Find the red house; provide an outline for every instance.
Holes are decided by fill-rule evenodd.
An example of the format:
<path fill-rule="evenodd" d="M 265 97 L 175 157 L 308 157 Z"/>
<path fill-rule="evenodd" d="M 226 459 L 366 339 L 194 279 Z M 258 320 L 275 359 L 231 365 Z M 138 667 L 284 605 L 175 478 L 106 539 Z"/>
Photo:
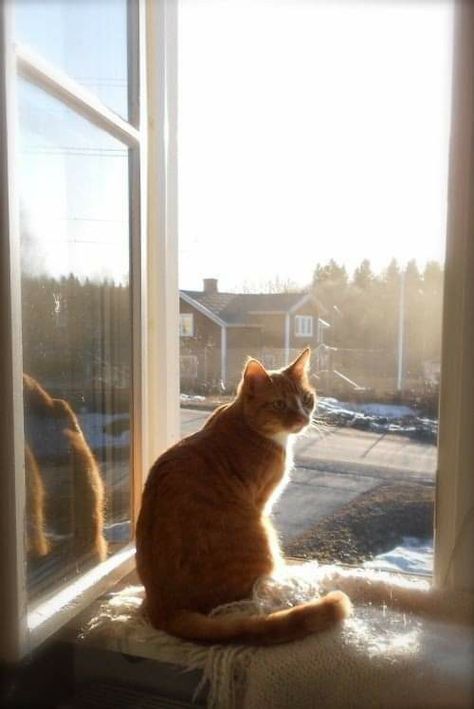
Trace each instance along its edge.
<path fill-rule="evenodd" d="M 194 391 L 231 390 L 238 381 L 247 356 L 255 356 L 269 368 L 278 368 L 288 363 L 295 354 L 308 345 L 313 349 L 323 343 L 325 330 L 330 325 L 320 317 L 321 307 L 312 294 L 307 292 L 289 293 L 219 293 L 217 279 L 204 279 L 203 291 L 180 290 L 180 301 L 181 391 Z"/>

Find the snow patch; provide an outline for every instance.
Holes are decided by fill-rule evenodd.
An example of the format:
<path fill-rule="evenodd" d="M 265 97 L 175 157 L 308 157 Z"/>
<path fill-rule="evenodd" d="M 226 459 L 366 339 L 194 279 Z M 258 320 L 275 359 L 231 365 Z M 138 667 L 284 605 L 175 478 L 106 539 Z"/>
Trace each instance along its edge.
<path fill-rule="evenodd" d="M 420 539 L 411 537 L 403 537 L 402 544 L 389 551 L 378 555 L 373 559 L 367 561 L 362 565 L 366 568 L 379 569 L 391 571 L 399 571 L 418 574 L 431 575 L 433 570 L 433 540 Z"/>

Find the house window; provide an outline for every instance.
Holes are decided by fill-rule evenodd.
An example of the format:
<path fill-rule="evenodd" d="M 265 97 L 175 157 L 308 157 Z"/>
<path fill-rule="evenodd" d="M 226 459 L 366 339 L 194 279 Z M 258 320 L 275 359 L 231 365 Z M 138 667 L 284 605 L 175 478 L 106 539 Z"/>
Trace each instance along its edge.
<path fill-rule="evenodd" d="M 295 336 L 300 337 L 312 337 L 313 333 L 313 316 L 296 315 L 295 318 Z"/>
<path fill-rule="evenodd" d="M 160 449 L 173 440 L 173 410 L 178 411 L 178 383 L 169 382 L 170 360 L 178 358 L 178 306 L 169 294 L 178 290 L 169 267 L 177 255 L 175 230 L 161 216 L 172 212 L 168 196 L 173 180 L 173 97 L 165 94 L 173 83 L 175 8 L 118 0 L 113 3 L 23 3 L 4 3 L 0 11 L 0 124 L 2 155 L 2 269 L 1 328 L 7 356 L 3 357 L 0 378 L 10 412 L 1 433 L 2 471 L 0 502 L 7 532 L 4 542 L 12 552 L 1 557 L 0 576 L 10 587 L 0 610 L 0 658 L 14 660 L 46 638 L 114 581 L 133 568 L 133 532 L 145 474 Z M 148 124 L 169 126 L 166 140 L 164 131 L 148 131 Z"/>
<path fill-rule="evenodd" d="M 179 333 L 180 337 L 194 337 L 194 317 L 192 313 L 180 313 L 179 320 Z"/>

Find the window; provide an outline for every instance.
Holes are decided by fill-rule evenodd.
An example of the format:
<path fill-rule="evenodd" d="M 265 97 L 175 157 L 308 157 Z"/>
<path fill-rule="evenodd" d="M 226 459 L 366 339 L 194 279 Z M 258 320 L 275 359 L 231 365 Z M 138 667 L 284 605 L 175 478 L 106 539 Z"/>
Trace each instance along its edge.
<path fill-rule="evenodd" d="M 201 418 L 181 399 L 182 431 L 201 427 L 211 409 L 233 397 L 247 355 L 284 367 L 298 352 L 298 340 L 314 337 L 311 377 L 320 398 L 314 427 L 295 444 L 295 470 L 273 513 L 286 552 L 293 556 L 398 567 L 433 574 L 433 528 L 438 459 L 438 407 L 441 355 L 446 222 L 450 117 L 452 3 L 437 3 L 212 3 L 183 1 L 180 18 L 180 143 L 179 186 L 180 286 L 206 317 L 207 336 L 196 341 L 193 353 L 198 359 L 198 382 L 181 377 L 183 395 L 197 392 L 203 397 Z M 281 45 L 292 47 L 282 56 Z M 212 293 L 205 285 L 212 278 Z M 304 306 L 310 296 L 312 308 Z"/>
<path fill-rule="evenodd" d="M 132 369 L 130 332 L 132 328 L 130 290 L 129 148 L 66 106 L 26 80 L 18 81 L 19 134 L 17 160 L 20 215 L 21 294 L 24 383 L 24 418 L 28 531 L 27 538 L 28 593 L 31 603 L 131 541 L 131 437 Z M 43 180 L 50 186 L 46 193 L 41 187 Z"/>
<path fill-rule="evenodd" d="M 301 285 L 316 282 L 315 300 L 326 325 L 311 373 L 325 404 L 326 429 L 296 454 L 297 472 L 310 472 L 302 484 L 307 505 L 296 504 L 295 529 L 287 512 L 286 535 L 313 554 L 315 534 L 300 535 L 302 522 L 310 531 L 334 512 L 327 499 L 318 520 L 306 482 L 322 493 L 331 476 L 340 502 L 350 512 L 353 501 L 390 481 L 397 472 L 424 488 L 425 519 L 431 524 L 436 485 L 436 540 L 434 578 L 439 585 L 473 588 L 471 552 L 473 435 L 471 431 L 473 338 L 471 312 L 474 257 L 472 235 L 472 131 L 472 6 L 462 2 L 457 8 L 451 165 L 447 258 L 419 275 L 409 263 L 411 252 L 399 256 L 397 264 L 356 262 L 344 272 L 334 245 L 344 211 L 353 225 L 345 243 L 357 243 L 358 257 L 366 255 L 357 239 L 369 226 L 395 248 L 410 224 L 423 225 L 422 212 L 403 222 L 386 224 L 383 214 L 405 215 L 414 194 L 426 193 L 433 232 L 444 238 L 445 172 L 432 170 L 435 155 L 446 163 L 450 105 L 450 4 L 433 4 L 427 12 L 403 5 L 384 17 L 385 8 L 322 8 L 302 2 L 293 16 L 284 15 L 294 3 L 279 3 L 279 13 L 268 14 L 269 3 L 252 3 L 252 22 L 245 3 L 227 4 L 228 19 L 215 4 L 183 1 L 180 19 L 182 80 L 178 88 L 176 69 L 176 9 L 173 3 L 112 3 L 97 3 L 97 22 L 88 23 L 88 47 L 98 43 L 93 28 L 114 27 L 96 63 L 82 51 L 80 3 L 47 3 L 4 3 L 1 8 L 0 109 L 2 196 L 0 253 L 1 329 L 0 387 L 4 416 L 0 417 L 0 517 L 3 552 L 0 559 L 0 659 L 16 660 L 51 634 L 134 564 L 131 533 L 146 469 L 179 434 L 179 324 L 177 254 L 177 96 L 179 91 L 183 150 L 179 190 L 182 288 L 190 288 L 210 324 L 204 337 L 181 358 L 183 370 L 203 410 L 190 414 L 182 393 L 182 428 L 191 432 L 216 404 L 231 396 L 231 379 L 247 354 L 262 354 L 269 366 L 283 366 L 294 353 L 287 347 L 293 306 L 301 300 Z M 395 423 L 380 412 L 360 415 L 342 403 L 364 404 L 390 380 L 389 397 L 420 396 L 420 382 L 432 396 L 432 415 Z M 440 323 L 440 269 L 444 290 L 443 358 L 439 360 L 440 331 L 418 340 L 429 364 L 414 367 L 412 339 L 426 321 Z M 296 240 L 310 222 L 288 202 L 291 193 L 314 214 L 327 213 L 331 227 L 315 246 L 313 229 L 301 249 Z M 74 495 L 75 486 L 92 489 L 90 477 L 77 475 L 73 456 L 82 454 L 100 478 L 87 515 L 74 504 L 88 497 Z M 366 54 L 339 50 L 368 27 L 366 12 L 375 12 L 380 20 Z M 372 50 L 381 49 L 381 32 L 395 25 L 393 63 L 373 62 Z M 382 168 L 406 166 L 400 190 L 383 191 Z M 347 77 L 349 111 L 336 111 L 334 87 Z M 80 533 L 79 521 L 98 508 L 97 489 L 110 506 Z M 365 561 L 374 551 L 345 547 L 343 561 Z M 278 66 L 282 43 L 290 29 L 299 42 Z M 228 165 L 245 170 L 238 190 L 224 179 Z M 293 260 L 308 269 L 309 277 L 295 282 L 288 267 Z M 441 360 L 439 446 L 436 450 L 437 372 Z M 372 95 L 378 95 L 366 137 L 364 108 Z M 411 307 L 424 288 L 435 311 Z M 392 458 L 384 445 L 397 446 L 404 466 L 385 465 Z M 396 106 L 410 108 L 390 132 L 390 116 Z M 295 156 L 307 156 L 310 171 L 300 180 Z M 278 126 L 282 96 L 295 113 Z M 369 213 L 354 189 L 361 183 L 371 196 Z M 289 487 L 282 501 L 301 501 L 301 489 Z M 293 140 L 301 134 L 317 140 L 298 151 Z M 306 108 L 299 102 L 318 86 L 318 101 Z M 211 276 L 215 287 L 204 295 L 199 291 L 201 279 Z M 350 84 L 350 69 L 370 82 L 364 87 Z M 423 171 L 422 145 L 431 156 L 429 180 Z M 408 135 L 420 143 L 405 163 Z M 410 451 L 427 467 L 421 471 L 406 461 Z M 358 167 L 370 164 L 373 181 L 363 181 Z M 311 51 L 324 50 L 333 61 L 315 61 Z M 252 28 L 242 62 L 242 31 Z M 388 348 L 372 342 L 375 324 Z M 216 70 L 223 70 L 222 93 L 216 92 Z M 316 72 L 333 65 L 336 76 L 316 76 Z M 365 526 L 367 505 L 353 518 Z M 419 112 L 429 96 L 429 122 Z M 347 312 L 335 298 L 342 286 Z M 322 242 L 335 250 L 321 258 Z M 370 162 L 365 150 L 368 144 L 376 146 Z M 313 72 L 306 83 L 301 72 L 307 66 Z M 58 518 L 47 509 L 50 501 L 59 509 Z M 293 236 L 278 240 L 280 226 Z M 397 540 L 383 537 L 386 552 Z M 206 43 L 201 42 L 205 28 L 213 27 Z M 212 185 L 202 166 L 219 179 Z M 80 431 L 88 443 L 78 452 Z M 367 319 L 366 302 L 377 304 Z M 238 279 L 228 281 L 223 265 Z M 351 66 L 362 55 L 366 66 Z M 200 51 L 188 43 L 198 36 Z M 220 64 L 214 63 L 218 39 Z M 260 208 L 251 218 L 247 206 Z M 238 271 L 244 253 L 247 267 Z"/>
<path fill-rule="evenodd" d="M 51 634 L 109 584 L 134 567 L 133 529 L 146 473 L 158 452 L 173 440 L 173 409 L 178 410 L 178 387 L 169 377 L 169 360 L 178 356 L 178 307 L 171 265 L 176 258 L 176 240 L 168 201 L 173 193 L 174 167 L 173 98 L 164 87 L 174 83 L 175 7 L 131 2 L 76 3 L 60 0 L 53 3 L 6 3 L 1 8 L 1 132 L 6 151 L 2 156 L 2 188 L 7 208 L 2 214 L 2 333 L 6 355 L 2 360 L 1 381 L 5 405 L 11 408 L 1 432 L 2 468 L 1 515 L 6 549 L 1 562 L 2 592 L 0 656 L 13 661 Z M 149 401 L 170 401 L 168 406 L 149 412 Z"/>
<path fill-rule="evenodd" d="M 179 317 L 179 331 L 180 337 L 194 337 L 194 325 L 193 314 L 189 313 L 181 313 Z"/>
<path fill-rule="evenodd" d="M 30 632 L 39 632 L 45 616 L 44 607 L 50 597 L 101 563 L 132 554 L 133 461 L 138 455 L 139 440 L 132 441 L 132 413 L 138 392 L 134 390 L 133 334 L 137 338 L 139 314 L 132 300 L 132 275 L 137 257 L 132 245 L 140 240 L 139 225 L 131 219 L 131 211 L 138 202 L 138 192 L 131 180 L 133 163 L 138 164 L 139 136 L 134 129 L 80 90 L 70 77 L 93 76 L 92 66 L 99 67 L 98 56 L 105 56 L 100 27 L 108 20 L 123 30 L 108 36 L 108 47 L 115 59 L 115 80 L 108 67 L 87 89 L 96 88 L 100 97 L 128 118 L 128 106 L 137 106 L 137 87 L 132 54 L 127 58 L 127 34 L 136 46 L 135 25 L 124 3 L 102 5 L 102 18 L 91 26 L 89 12 L 81 13 L 79 6 L 60 2 L 52 4 L 12 4 L 19 70 L 12 113 L 16 115 L 17 128 L 15 185 L 19 207 L 18 222 L 22 347 L 26 521 L 26 589 Z M 82 51 L 82 36 L 89 37 L 88 52 Z M 48 25 L 48 43 L 44 44 L 43 26 Z"/>
<path fill-rule="evenodd" d="M 313 333 L 313 316 L 306 316 L 296 315 L 295 318 L 295 336 L 300 337 L 312 337 Z"/>

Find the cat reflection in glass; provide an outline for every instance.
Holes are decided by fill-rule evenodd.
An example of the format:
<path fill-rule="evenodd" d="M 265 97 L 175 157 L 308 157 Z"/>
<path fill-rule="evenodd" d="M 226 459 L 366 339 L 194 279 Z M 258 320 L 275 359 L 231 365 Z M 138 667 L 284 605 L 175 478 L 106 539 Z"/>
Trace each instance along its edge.
<path fill-rule="evenodd" d="M 23 374 L 23 390 L 25 421 L 25 476 L 27 532 L 26 536 L 28 557 L 30 561 L 55 553 L 70 557 L 76 561 L 86 558 L 101 562 L 107 557 L 107 543 L 104 537 L 104 487 L 98 464 L 85 438 L 77 417 L 66 400 L 54 398 L 31 375 Z"/>

